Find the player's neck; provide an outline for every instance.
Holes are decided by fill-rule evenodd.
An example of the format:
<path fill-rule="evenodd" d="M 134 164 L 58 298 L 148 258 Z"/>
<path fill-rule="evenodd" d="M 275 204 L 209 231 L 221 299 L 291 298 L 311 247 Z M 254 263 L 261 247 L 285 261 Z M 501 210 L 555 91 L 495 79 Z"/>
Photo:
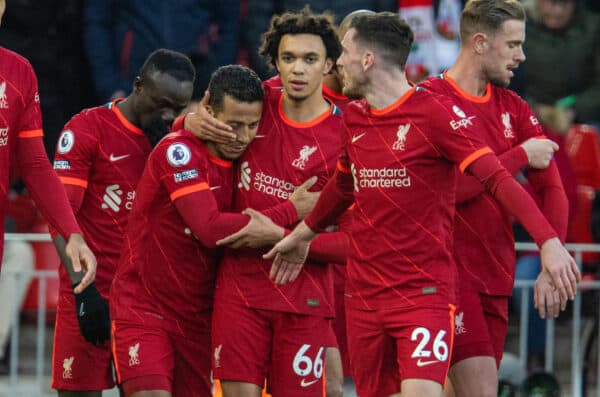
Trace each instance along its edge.
<path fill-rule="evenodd" d="M 404 95 L 408 91 L 412 88 L 406 78 L 404 72 L 397 71 L 389 72 L 380 72 L 374 73 L 375 78 L 372 78 L 368 89 L 364 96 L 370 106 L 375 109 L 383 109 L 394 103 Z"/>
<path fill-rule="evenodd" d="M 327 88 L 336 93 L 341 94 L 342 94 L 343 88 L 340 83 L 338 79 L 336 78 L 334 74 L 327 74 L 323 79 L 323 83 Z"/>
<path fill-rule="evenodd" d="M 139 127 L 139 123 L 137 119 L 133 110 L 133 106 L 132 102 L 129 97 L 119 102 L 118 101 L 116 105 L 125 118 L 134 125 Z"/>
<path fill-rule="evenodd" d="M 286 117 L 295 122 L 303 123 L 313 120 L 328 110 L 331 105 L 324 98 L 320 89 L 312 95 L 303 100 L 299 101 L 289 98 L 284 91 L 282 105 L 282 109 Z"/>
<path fill-rule="evenodd" d="M 447 74 L 462 90 L 473 96 L 484 96 L 486 93 L 486 89 L 489 82 L 486 79 L 483 75 L 480 64 L 462 50 L 459 54 L 454 64 L 448 69 Z"/>

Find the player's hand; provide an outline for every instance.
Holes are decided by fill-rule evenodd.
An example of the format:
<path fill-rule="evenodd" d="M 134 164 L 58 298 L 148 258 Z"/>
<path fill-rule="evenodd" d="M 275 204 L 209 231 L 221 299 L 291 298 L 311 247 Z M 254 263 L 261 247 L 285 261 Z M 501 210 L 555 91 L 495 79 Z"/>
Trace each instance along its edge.
<path fill-rule="evenodd" d="M 560 312 L 565 310 L 567 301 L 565 300 L 561 300 L 558 291 L 556 290 L 548 273 L 544 271 L 541 271 L 536 280 L 534 290 L 534 306 L 538 311 L 541 318 L 552 317 L 557 318 Z"/>
<path fill-rule="evenodd" d="M 553 238 L 545 241 L 540 250 L 542 266 L 543 271 L 547 272 L 551 279 L 552 284 L 557 290 L 561 300 L 574 299 L 577 288 L 577 284 L 582 278 L 576 263 L 572 257 L 562 244 L 558 238 Z"/>
<path fill-rule="evenodd" d="M 217 246 L 227 245 L 232 248 L 240 248 L 245 247 L 256 248 L 276 244 L 284 235 L 284 229 L 272 222 L 272 220 L 263 214 L 250 208 L 248 208 L 241 212 L 251 217 L 249 223 L 237 232 L 217 241 Z"/>
<path fill-rule="evenodd" d="M 526 153 L 528 158 L 528 163 L 529 167 L 537 169 L 544 169 L 548 167 L 555 153 L 559 148 L 558 144 L 549 139 L 535 138 L 535 137 L 529 139 L 521 144 L 521 146 Z"/>
<path fill-rule="evenodd" d="M 313 176 L 296 188 L 292 194 L 289 199 L 294 205 L 296 209 L 299 219 L 303 219 L 312 209 L 319 198 L 320 192 L 310 192 L 309 189 L 317 182 L 318 178 L 315 176 Z"/>
<path fill-rule="evenodd" d="M 217 143 L 229 143 L 236 140 L 236 135 L 232 132 L 232 128 L 228 125 L 218 120 L 209 113 L 207 109 L 209 95 L 208 91 L 206 91 L 199 106 L 196 107 L 194 112 L 188 113 L 184 119 L 184 129 L 185 129 L 191 132 L 197 137 L 201 139 Z"/>
<path fill-rule="evenodd" d="M 110 329 L 109 306 L 105 299 L 101 296 L 94 283 L 92 283 L 80 293 L 75 293 L 76 310 L 77 318 L 81 333 L 86 340 L 92 344 L 100 346 L 110 339 Z M 79 285 L 74 283 L 73 287 L 75 288 Z"/>
<path fill-rule="evenodd" d="M 93 282 L 96 274 L 97 262 L 95 256 L 89 248 L 81 235 L 76 233 L 72 233 L 69 238 L 65 248 L 65 252 L 71 261 L 73 269 L 76 272 L 86 271 L 82 279 L 78 284 L 74 291 L 77 294 L 81 293 L 85 288 Z"/>
<path fill-rule="evenodd" d="M 267 254 L 262 257 L 266 259 L 273 259 L 273 263 L 270 272 L 270 278 L 280 285 L 293 281 L 297 278 L 308 255 L 310 242 L 315 235 L 305 223 L 301 222 L 294 230 L 291 234 L 287 236 L 275 245 Z"/>

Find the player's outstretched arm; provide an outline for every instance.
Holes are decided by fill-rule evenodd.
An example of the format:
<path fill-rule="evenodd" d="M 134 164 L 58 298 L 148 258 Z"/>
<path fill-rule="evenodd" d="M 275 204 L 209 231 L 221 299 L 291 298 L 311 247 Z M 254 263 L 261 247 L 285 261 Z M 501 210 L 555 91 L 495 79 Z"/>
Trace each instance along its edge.
<path fill-rule="evenodd" d="M 468 166 L 468 171 L 480 180 L 489 190 L 503 207 L 517 218 L 529 233 L 540 248 L 543 268 L 551 277 L 553 285 L 558 289 L 561 299 L 574 298 L 580 276 L 579 270 L 574 260 L 561 243 L 555 231 L 541 213 L 533 200 L 530 196 L 499 163 L 496 157 L 490 153 L 478 158 Z"/>
<path fill-rule="evenodd" d="M 308 255 L 310 242 L 317 234 L 309 228 L 303 220 L 291 233 L 273 247 L 263 258 L 268 259 L 273 259 L 273 263 L 270 272 L 270 278 L 280 285 L 293 281 L 297 278 Z"/>
<path fill-rule="evenodd" d="M 549 139 L 531 138 L 519 145 L 514 147 L 499 155 L 498 158 L 503 167 L 512 175 L 517 174 L 522 168 L 527 166 L 531 168 L 540 169 L 548 167 L 554 153 L 558 149 L 558 145 Z M 487 189 L 480 183 L 478 179 L 472 176 L 463 174 L 458 177 L 457 184 L 457 191 L 456 202 L 459 204 L 470 200 L 478 196 Z"/>

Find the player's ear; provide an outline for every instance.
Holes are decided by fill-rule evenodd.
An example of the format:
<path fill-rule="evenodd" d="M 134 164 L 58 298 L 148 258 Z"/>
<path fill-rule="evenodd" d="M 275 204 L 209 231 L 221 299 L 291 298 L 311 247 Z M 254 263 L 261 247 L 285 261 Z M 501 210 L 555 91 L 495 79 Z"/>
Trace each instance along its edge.
<path fill-rule="evenodd" d="M 488 37 L 485 33 L 479 32 L 472 35 L 471 40 L 474 51 L 479 55 L 483 55 L 485 52 L 487 48 L 488 44 Z"/>
<path fill-rule="evenodd" d="M 375 54 L 371 51 L 366 51 L 363 55 L 362 59 L 362 63 L 363 71 L 370 69 L 373 65 L 375 61 Z"/>
<path fill-rule="evenodd" d="M 141 93 L 143 89 L 142 84 L 142 79 L 140 76 L 136 76 L 133 83 L 133 92 L 137 94 L 139 94 Z"/>
<path fill-rule="evenodd" d="M 329 74 L 332 70 L 334 63 L 333 59 L 331 58 L 326 58 L 326 61 L 324 67 L 323 75 L 325 75 Z"/>

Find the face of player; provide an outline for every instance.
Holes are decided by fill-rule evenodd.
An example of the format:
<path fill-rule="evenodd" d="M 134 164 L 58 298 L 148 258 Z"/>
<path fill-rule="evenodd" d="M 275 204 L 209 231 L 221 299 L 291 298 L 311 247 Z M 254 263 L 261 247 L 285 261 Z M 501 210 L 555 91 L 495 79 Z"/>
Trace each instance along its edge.
<path fill-rule="evenodd" d="M 312 34 L 286 34 L 281 38 L 278 50 L 278 56 L 276 62 L 276 66 L 280 76 L 284 90 L 288 98 L 297 101 L 302 101 L 316 95 L 321 95 L 321 86 L 324 74 L 328 73 L 333 63 L 331 59 L 326 58 L 326 48 L 320 36 Z"/>
<path fill-rule="evenodd" d="M 561 30 L 566 28 L 570 23 L 574 14 L 575 8 L 575 0 L 537 0 L 537 10 L 539 18 L 542 24 L 549 29 L 556 30 Z"/>
<path fill-rule="evenodd" d="M 525 61 L 525 56 L 522 46 L 525 39 L 525 22 L 517 20 L 508 20 L 503 23 L 495 34 L 487 36 L 485 49 L 483 69 L 488 81 L 500 87 L 507 87 L 514 74 L 513 70 L 517 68 L 519 64 Z"/>
<path fill-rule="evenodd" d="M 343 84 L 343 92 L 347 97 L 354 98 L 359 98 L 364 96 L 364 89 L 367 79 L 363 67 L 363 52 L 354 40 L 354 37 L 356 33 L 356 29 L 351 29 L 346 32 L 341 43 L 342 47 L 342 52 L 337 61 L 338 70 L 342 76 Z"/>
<path fill-rule="evenodd" d="M 134 111 L 140 127 L 148 137 L 154 146 L 163 136 L 167 134 L 174 120 L 188 105 L 192 95 L 193 89 L 193 83 L 190 81 L 180 81 L 168 74 L 164 73 L 156 72 L 148 78 L 137 80 L 134 85 Z"/>
<path fill-rule="evenodd" d="M 223 109 L 218 113 L 214 113 L 209 107 L 209 111 L 219 120 L 229 125 L 236 136 L 236 141 L 225 143 L 206 143 L 210 151 L 219 158 L 231 161 L 239 158 L 244 152 L 251 141 L 255 138 L 261 117 L 263 101 L 249 102 L 241 102 L 228 95 L 224 97 Z"/>

